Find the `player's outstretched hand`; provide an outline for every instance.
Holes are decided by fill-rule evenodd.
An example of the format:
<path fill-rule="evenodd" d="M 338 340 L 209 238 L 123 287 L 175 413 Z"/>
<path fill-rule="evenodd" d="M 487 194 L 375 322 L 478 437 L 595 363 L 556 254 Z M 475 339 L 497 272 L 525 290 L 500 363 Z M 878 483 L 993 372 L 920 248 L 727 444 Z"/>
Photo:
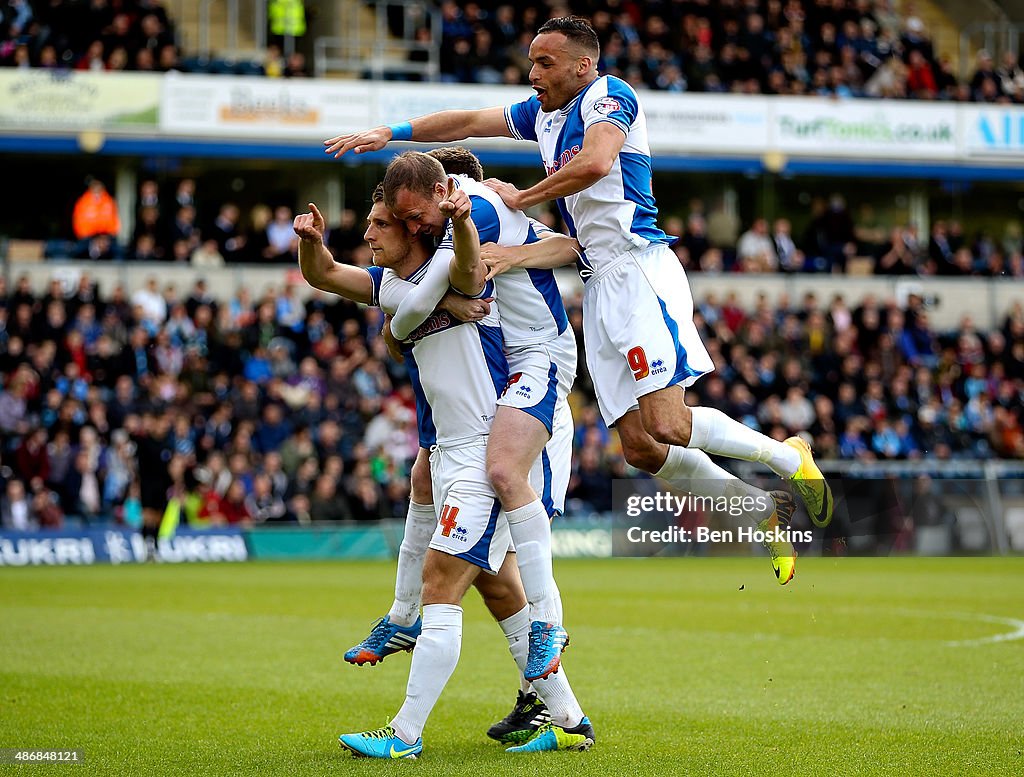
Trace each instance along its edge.
<path fill-rule="evenodd" d="M 522 260 L 520 253 L 513 247 L 500 246 L 494 243 L 485 243 L 481 245 L 480 257 L 488 269 L 485 280 L 490 280 L 503 273 L 518 266 Z"/>
<path fill-rule="evenodd" d="M 469 217 L 472 208 L 472 204 L 470 198 L 463 190 L 456 187 L 454 178 L 448 177 L 447 192 L 445 199 L 440 202 L 438 207 L 442 215 L 455 221 L 462 221 Z"/>
<path fill-rule="evenodd" d="M 392 137 L 392 132 L 387 126 L 381 126 L 357 133 L 352 133 L 333 137 L 324 141 L 325 153 L 330 154 L 337 158 L 349 151 L 359 154 L 366 152 L 379 150 L 385 147 Z"/>
<path fill-rule="evenodd" d="M 315 242 L 322 242 L 325 228 L 325 222 L 315 203 L 308 203 L 311 212 L 296 216 L 293 223 L 293 230 L 300 239 Z"/>
<path fill-rule="evenodd" d="M 490 304 L 494 298 L 476 299 L 470 299 L 457 294 L 448 293 L 443 301 L 443 307 L 447 310 L 457 319 L 464 322 L 476 322 L 482 320 L 490 311 Z"/>
<path fill-rule="evenodd" d="M 483 181 L 485 185 L 499 195 L 505 204 L 510 208 L 514 210 L 521 210 L 521 191 L 512 184 L 494 178 L 490 178 Z"/>

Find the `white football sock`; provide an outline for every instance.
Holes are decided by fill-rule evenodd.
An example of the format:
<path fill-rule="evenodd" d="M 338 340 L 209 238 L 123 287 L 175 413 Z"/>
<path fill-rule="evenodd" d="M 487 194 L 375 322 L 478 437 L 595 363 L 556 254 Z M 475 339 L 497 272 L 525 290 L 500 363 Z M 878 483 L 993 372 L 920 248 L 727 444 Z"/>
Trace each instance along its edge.
<path fill-rule="evenodd" d="M 768 493 L 741 480 L 716 464 L 703 450 L 670 446 L 664 466 L 654 475 L 667 481 L 676 483 L 683 481 L 682 485 L 696 495 L 716 498 L 725 497 L 732 503 L 744 505 L 744 515 L 754 527 L 775 510 L 774 500 Z"/>
<path fill-rule="evenodd" d="M 511 535 L 516 551 L 519 571 L 530 608 L 530 620 L 559 623 L 556 599 L 556 589 L 553 576 L 551 558 L 551 539 L 549 518 L 541 500 L 537 499 L 521 508 L 506 512 Z"/>
<path fill-rule="evenodd" d="M 550 675 L 545 679 L 533 681 L 533 687 L 548 709 L 553 723 L 564 728 L 571 728 L 580 724 L 584 715 L 583 711 L 572 690 L 563 664 L 556 673 Z"/>
<path fill-rule="evenodd" d="M 686 447 L 692 449 L 697 448 L 711 454 L 764 463 L 781 477 L 790 478 L 800 466 L 800 455 L 795 449 L 762 434 L 729 417 L 716 409 L 704 407 L 692 407 L 691 438 Z"/>
<path fill-rule="evenodd" d="M 564 614 L 560 591 L 556 583 L 554 589 L 555 609 L 557 618 L 556 622 L 564 627 Z"/>
<path fill-rule="evenodd" d="M 583 717 L 583 712 L 569 684 L 563 664 L 556 673 L 543 680 L 534 681 L 532 685 L 528 683 L 522 686 L 524 693 L 534 690 L 548 708 L 552 720 L 557 726 L 572 727 L 579 725 Z M 509 642 L 510 650 L 518 665 L 521 673 L 525 670 L 528 658 L 530 621 L 527 608 L 524 609 L 499 623 Z"/>
<path fill-rule="evenodd" d="M 403 626 L 411 626 L 419 615 L 422 587 L 422 574 L 424 561 L 431 537 L 435 529 L 437 521 L 433 505 L 422 505 L 410 502 L 406 520 L 404 534 L 398 556 L 394 602 L 388 614 L 390 622 Z"/>
<path fill-rule="evenodd" d="M 463 609 L 459 606 L 450 604 L 424 605 L 422 630 L 413 653 L 408 682 L 406 699 L 398 713 L 391 721 L 391 725 L 398 737 L 408 744 L 413 744 L 421 735 L 428 717 L 456 666 L 459 658 L 461 646 Z"/>
<path fill-rule="evenodd" d="M 523 673 L 528 659 L 530 620 L 528 607 L 524 607 L 520 611 L 498 623 L 507 639 L 510 651 L 519 670 L 520 690 L 524 693 L 528 693 L 533 690 L 530 682 L 525 680 Z"/>

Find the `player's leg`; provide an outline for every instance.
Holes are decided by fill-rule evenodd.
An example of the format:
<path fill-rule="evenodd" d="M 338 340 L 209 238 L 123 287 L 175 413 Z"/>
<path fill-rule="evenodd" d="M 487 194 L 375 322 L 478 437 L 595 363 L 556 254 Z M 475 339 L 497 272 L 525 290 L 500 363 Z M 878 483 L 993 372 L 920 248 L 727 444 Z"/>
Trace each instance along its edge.
<path fill-rule="evenodd" d="M 767 493 L 743 481 L 714 463 L 704 451 L 661 443 L 651 437 L 642 423 L 639 410 L 631 410 L 616 422 L 625 458 L 631 465 L 649 472 L 689 493 L 717 498 L 725 497 L 732 503 L 751 507 L 743 512 L 748 522 L 768 534 L 775 535 L 778 528 L 788 526 L 795 510 L 795 505 L 790 493 L 780 490 Z M 764 543 L 770 554 L 773 570 L 781 585 L 785 585 L 794 576 L 796 552 L 789 540 L 781 538 Z"/>
<path fill-rule="evenodd" d="M 390 620 L 401 625 L 410 625 L 418 619 L 423 576 L 423 565 L 426 551 L 436 523 L 429 464 L 429 453 L 425 448 L 420 448 L 410 474 L 411 489 L 410 502 L 403 539 L 399 551 L 394 602 L 389 613 Z"/>
<path fill-rule="evenodd" d="M 546 706 L 523 676 L 520 668 L 525 661 L 528 650 L 530 623 L 529 612 L 514 553 L 509 553 L 498 575 L 479 574 L 474 585 L 480 593 L 488 609 L 499 625 L 508 642 L 510 652 L 515 660 L 521 685 L 513 708 L 506 716 L 488 729 L 487 736 L 505 744 L 518 744 L 527 741 L 539 727 L 550 721 L 550 715 Z"/>
<path fill-rule="evenodd" d="M 345 661 L 358 665 L 375 665 L 392 653 L 412 650 L 420 631 L 420 609 L 424 558 L 437 521 L 433 503 L 428 451 L 420 448 L 411 471 L 411 493 L 402 542 L 399 549 L 394 600 L 388 614 L 378 621 L 365 639 L 348 650 L 344 656 Z"/>
<path fill-rule="evenodd" d="M 500 519 L 500 506 L 486 480 L 485 467 L 485 442 L 447 450 L 437 449 L 431 456 L 431 473 L 436 502 L 443 505 L 424 563 L 422 599 L 423 605 L 422 630 L 413 653 L 405 702 L 389 726 L 377 731 L 343 735 L 339 738 L 342 745 L 359 755 L 390 758 L 413 757 L 422 750 L 422 731 L 428 717 L 457 663 L 461 647 L 462 623 L 462 598 L 480 570 L 498 572 L 511 545 L 506 521 Z"/>
<path fill-rule="evenodd" d="M 377 730 L 341 735 L 338 740 L 342 746 L 359 756 L 381 758 L 416 758 L 422 751 L 422 731 L 432 710 L 457 664 L 461 648 L 462 628 L 462 598 L 481 569 L 470 562 L 431 548 L 427 553 L 424 564 L 423 609 L 423 627 L 413 653 L 405 701 L 389 725 Z"/>
<path fill-rule="evenodd" d="M 520 690 L 513 711 L 487 731 L 488 736 L 506 744 L 532 744 L 530 751 L 561 749 L 584 750 L 594 743 L 593 728 L 576 699 L 564 669 L 545 679 L 536 681 L 529 691 Z M 509 553 L 498 575 L 493 576 L 482 574 L 477 578 L 476 586 L 505 634 L 513 657 L 521 671 L 527 666 L 531 627 L 514 553 Z M 532 741 L 542 735 L 542 742 Z"/>
<path fill-rule="evenodd" d="M 779 442 L 750 428 L 716 409 L 703 407 L 689 407 L 682 400 L 683 393 L 681 386 L 670 386 L 638 398 L 643 425 L 657 440 L 731 458 L 764 463 L 776 473 L 792 482 L 804 501 L 810 517 L 816 525 L 827 526 L 832 514 L 832 492 L 814 461 L 810 447 L 802 438 L 795 436 Z"/>
<path fill-rule="evenodd" d="M 576 372 L 576 345 L 569 330 L 552 342 L 513 349 L 509 354 L 511 378 L 499 401 L 488 444 L 487 459 L 488 477 L 505 510 L 517 556 L 522 583 L 529 603 L 531 621 L 540 624 L 532 643 L 526 679 L 531 680 L 557 672 L 561 653 L 569 638 L 562 626 L 560 601 L 553 575 L 551 557 L 550 518 L 554 513 L 549 484 L 542 478 L 531 480 L 531 473 L 541 460 L 554 428 L 556 409 L 563 406 Z"/>
<path fill-rule="evenodd" d="M 550 548 L 550 517 L 542 500 L 530 484 L 529 475 L 534 462 L 539 458 L 550 436 L 550 430 L 536 417 L 520 409 L 499 404 L 491 430 L 487 453 L 487 471 L 489 479 L 507 515 L 523 585 L 531 610 L 531 620 L 558 624 Z M 514 384 L 509 387 L 510 392 L 517 388 Z"/>
<path fill-rule="evenodd" d="M 524 678 L 528 681 L 557 672 L 568 636 L 561 624 L 558 590 L 554 580 L 551 553 L 550 520 L 547 508 L 530 483 L 529 476 L 533 464 L 540 459 L 549 435 L 548 429 L 535 417 L 519 409 L 499 405 L 489 440 L 487 453 L 488 475 L 505 508 L 519 572 L 529 605 L 529 619 L 536 627 L 531 626 L 530 655 Z M 518 508 L 508 509 L 508 504 L 520 504 Z"/>
<path fill-rule="evenodd" d="M 693 304 L 685 274 L 672 252 L 662 246 L 653 246 L 637 258 L 623 263 L 587 292 L 590 312 L 603 345 L 602 358 L 606 363 L 614 359 L 613 350 L 625 364 L 632 378 L 632 401 L 625 407 L 626 394 L 621 377 L 612 399 L 615 407 L 601 407 L 620 417 L 638 402 L 642 425 L 655 440 L 667 444 L 699 449 L 708 453 L 764 463 L 780 475 L 793 481 L 815 523 L 825 526 L 831 518 L 832 494 L 812 459 L 808 446 L 799 438 L 791 438 L 784 443 L 772 439 L 711 408 L 688 408 L 683 401 L 683 389 L 714 368 L 693 322 Z M 631 300 L 631 306 L 621 306 L 622 296 Z M 660 296 L 659 289 L 671 289 L 671 294 Z"/>
<path fill-rule="evenodd" d="M 397 736 L 406 742 L 412 743 L 418 741 L 430 713 L 457 664 L 461 648 L 462 626 L 462 597 L 479 572 L 479 567 L 470 562 L 444 552 L 431 549 L 428 553 L 424 565 L 423 606 L 423 627 L 413 654 L 405 702 L 391 723 Z"/>

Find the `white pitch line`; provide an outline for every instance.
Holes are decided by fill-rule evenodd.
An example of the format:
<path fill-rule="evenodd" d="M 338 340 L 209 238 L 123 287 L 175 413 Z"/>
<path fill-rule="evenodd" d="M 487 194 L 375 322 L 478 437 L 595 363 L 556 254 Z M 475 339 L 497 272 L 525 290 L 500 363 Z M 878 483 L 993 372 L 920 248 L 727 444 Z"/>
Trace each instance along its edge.
<path fill-rule="evenodd" d="M 949 647 L 970 647 L 1024 639 L 1024 620 L 987 614 L 957 611 L 938 612 L 922 609 L 900 608 L 890 608 L 889 612 L 905 615 L 909 617 L 928 619 L 940 619 L 945 618 L 966 621 L 981 621 L 1003 625 L 1011 627 L 1012 631 L 986 637 L 964 640 L 946 641 L 942 643 Z"/>
<path fill-rule="evenodd" d="M 975 639 L 956 641 L 947 641 L 946 645 L 952 647 L 970 647 L 988 644 L 1024 639 L 1024 621 L 1018 619 L 974 613 L 962 613 L 960 617 L 967 617 L 988 622 L 1006 625 L 1012 627 L 1013 631 Z"/>

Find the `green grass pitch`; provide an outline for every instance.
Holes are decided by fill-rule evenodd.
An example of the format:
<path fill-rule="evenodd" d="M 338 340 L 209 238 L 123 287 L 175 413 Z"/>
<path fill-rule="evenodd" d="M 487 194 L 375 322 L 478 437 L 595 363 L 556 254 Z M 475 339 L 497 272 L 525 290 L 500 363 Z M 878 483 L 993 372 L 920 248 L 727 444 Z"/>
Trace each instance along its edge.
<path fill-rule="evenodd" d="M 597 746 L 590 752 L 510 756 L 483 735 L 488 725 L 509 711 L 517 685 L 504 640 L 474 592 L 468 597 L 462 660 L 426 728 L 424 756 L 417 762 L 359 762 L 337 747 L 337 734 L 381 726 L 400 707 L 410 658 L 402 653 L 373 668 L 346 666 L 339 657 L 390 604 L 393 566 L 382 563 L 327 563 L 0 569 L 0 747 L 84 748 L 87 764 L 0 766 L 2 773 L 234 775 L 664 775 L 1021 775 L 1024 769 L 1024 639 L 985 640 L 1015 632 L 1024 616 L 1024 559 L 801 559 L 794 583 L 780 589 L 764 559 L 556 561 L 572 643 L 564 658 L 570 678 L 598 733 Z"/>

